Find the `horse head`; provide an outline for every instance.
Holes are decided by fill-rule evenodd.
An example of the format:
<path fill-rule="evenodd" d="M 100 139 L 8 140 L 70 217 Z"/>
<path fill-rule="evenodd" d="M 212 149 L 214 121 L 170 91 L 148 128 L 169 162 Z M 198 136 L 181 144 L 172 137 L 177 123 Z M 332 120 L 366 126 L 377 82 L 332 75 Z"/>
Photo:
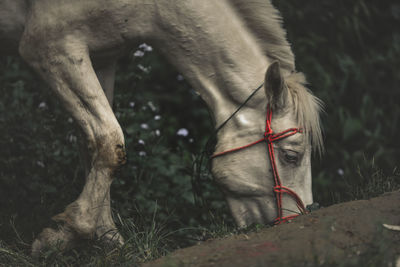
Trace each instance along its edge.
<path fill-rule="evenodd" d="M 278 61 L 269 66 L 264 81 L 265 97 L 263 103 L 258 105 L 259 112 L 266 119 L 262 121 L 258 119 L 258 125 L 244 123 L 239 119 L 234 123 L 226 125 L 225 129 L 218 134 L 217 152 L 213 157 L 212 171 L 215 179 L 224 193 L 232 214 L 237 224 L 242 227 L 255 223 L 278 223 L 289 220 L 299 214 L 307 212 L 305 206 L 313 203 L 311 176 L 311 155 L 313 149 L 321 151 L 322 146 L 319 119 L 319 111 L 322 103 L 304 87 L 305 79 L 301 73 L 293 73 L 283 78 Z"/>

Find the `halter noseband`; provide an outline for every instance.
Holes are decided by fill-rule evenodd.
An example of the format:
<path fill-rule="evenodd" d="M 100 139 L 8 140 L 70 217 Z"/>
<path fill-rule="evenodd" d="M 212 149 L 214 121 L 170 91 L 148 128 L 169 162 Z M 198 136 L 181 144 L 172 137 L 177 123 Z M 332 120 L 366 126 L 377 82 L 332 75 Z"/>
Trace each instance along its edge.
<path fill-rule="evenodd" d="M 302 214 L 308 213 L 301 199 L 294 191 L 289 188 L 282 185 L 277 168 L 275 158 L 274 150 L 273 146 L 273 142 L 280 140 L 293 135 L 303 131 L 299 128 L 290 128 L 279 133 L 274 134 L 272 128 L 271 128 L 272 110 L 268 104 L 267 108 L 266 125 L 264 135 L 264 137 L 256 141 L 246 145 L 228 150 L 223 152 L 213 154 L 210 158 L 214 158 L 244 149 L 265 141 L 267 143 L 272 170 L 273 171 L 274 185 L 273 190 L 275 191 L 278 214 L 276 218 L 273 222 L 275 224 L 279 224 L 283 222 L 286 222 L 296 217 L 301 214 L 296 214 L 288 216 L 283 217 L 282 198 L 283 194 L 287 194 L 295 200 L 298 208 Z"/>

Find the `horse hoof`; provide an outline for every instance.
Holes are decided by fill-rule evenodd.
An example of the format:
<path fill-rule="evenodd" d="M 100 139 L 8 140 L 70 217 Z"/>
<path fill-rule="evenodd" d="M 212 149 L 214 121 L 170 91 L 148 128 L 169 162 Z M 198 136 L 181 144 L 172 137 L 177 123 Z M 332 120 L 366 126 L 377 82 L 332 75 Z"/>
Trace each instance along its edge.
<path fill-rule="evenodd" d="M 42 252 L 52 247 L 56 247 L 60 250 L 66 250 L 73 246 L 75 238 L 74 232 L 66 227 L 61 227 L 57 230 L 49 228 L 45 228 L 39 235 L 32 244 L 31 251 L 31 255 L 36 258 L 38 258 Z"/>
<path fill-rule="evenodd" d="M 124 239 L 117 230 L 110 230 L 106 232 L 104 232 L 101 234 L 98 233 L 97 235 L 99 240 L 103 243 L 107 245 L 115 247 L 119 247 L 123 245 L 124 243 Z"/>

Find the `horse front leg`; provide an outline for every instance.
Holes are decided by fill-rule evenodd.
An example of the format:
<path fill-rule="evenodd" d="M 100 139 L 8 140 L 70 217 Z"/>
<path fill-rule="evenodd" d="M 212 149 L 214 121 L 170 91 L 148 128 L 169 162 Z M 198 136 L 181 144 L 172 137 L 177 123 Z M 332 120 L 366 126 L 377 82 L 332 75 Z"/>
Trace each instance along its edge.
<path fill-rule="evenodd" d="M 123 244 L 124 241 L 122 237 L 118 232 L 116 226 L 112 217 L 110 201 L 110 192 L 108 192 L 104 200 L 97 223 L 96 232 L 97 237 L 102 241 Z M 95 68 L 96 74 L 99 81 L 104 92 L 112 109 L 113 103 L 113 99 L 115 79 L 116 65 L 116 60 L 111 61 L 105 66 Z"/>
<path fill-rule="evenodd" d="M 59 243 L 63 249 L 69 248 L 78 240 L 82 238 L 91 238 L 95 236 L 98 224 L 104 217 L 102 213 L 105 203 L 108 203 L 105 208 L 108 214 L 109 209 L 109 190 L 112 180 L 113 172 L 125 162 L 125 148 L 123 134 L 93 69 L 85 44 L 78 38 L 68 35 L 65 39 L 47 40 L 43 38 L 32 41 L 32 36 L 27 35 L 22 40 L 20 46 L 20 52 L 22 56 L 44 79 L 48 83 L 63 105 L 76 121 L 84 134 L 88 159 L 88 170 L 85 185 L 78 199 L 66 207 L 64 212 L 53 217 L 59 225 L 58 229 L 45 228 L 32 245 L 32 253 L 37 254 L 45 247 Z M 109 222 L 114 228 L 115 224 Z M 107 220 L 112 220 L 110 216 Z"/>

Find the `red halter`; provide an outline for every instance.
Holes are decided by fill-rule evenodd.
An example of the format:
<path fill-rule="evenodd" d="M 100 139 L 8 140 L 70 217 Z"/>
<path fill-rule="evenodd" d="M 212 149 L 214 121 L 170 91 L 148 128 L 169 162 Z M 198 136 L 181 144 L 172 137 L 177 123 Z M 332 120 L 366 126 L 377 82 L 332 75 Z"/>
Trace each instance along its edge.
<path fill-rule="evenodd" d="M 296 202 L 298 208 L 302 214 L 308 213 L 300 197 L 292 190 L 282 185 L 278 172 L 275 160 L 274 150 L 273 146 L 273 142 L 277 141 L 295 134 L 301 132 L 301 129 L 297 128 L 291 128 L 276 134 L 274 134 L 271 127 L 272 111 L 268 104 L 267 111 L 266 122 L 266 126 L 263 139 L 261 139 L 246 145 L 215 154 L 210 157 L 214 158 L 217 157 L 244 149 L 265 141 L 268 145 L 269 157 L 273 173 L 275 187 L 273 188 L 276 196 L 276 198 L 278 213 L 277 217 L 274 221 L 274 224 L 279 224 L 283 222 L 286 222 L 298 216 L 299 214 L 292 215 L 283 217 L 282 201 L 282 197 L 284 193 L 285 193 L 292 197 Z"/>

